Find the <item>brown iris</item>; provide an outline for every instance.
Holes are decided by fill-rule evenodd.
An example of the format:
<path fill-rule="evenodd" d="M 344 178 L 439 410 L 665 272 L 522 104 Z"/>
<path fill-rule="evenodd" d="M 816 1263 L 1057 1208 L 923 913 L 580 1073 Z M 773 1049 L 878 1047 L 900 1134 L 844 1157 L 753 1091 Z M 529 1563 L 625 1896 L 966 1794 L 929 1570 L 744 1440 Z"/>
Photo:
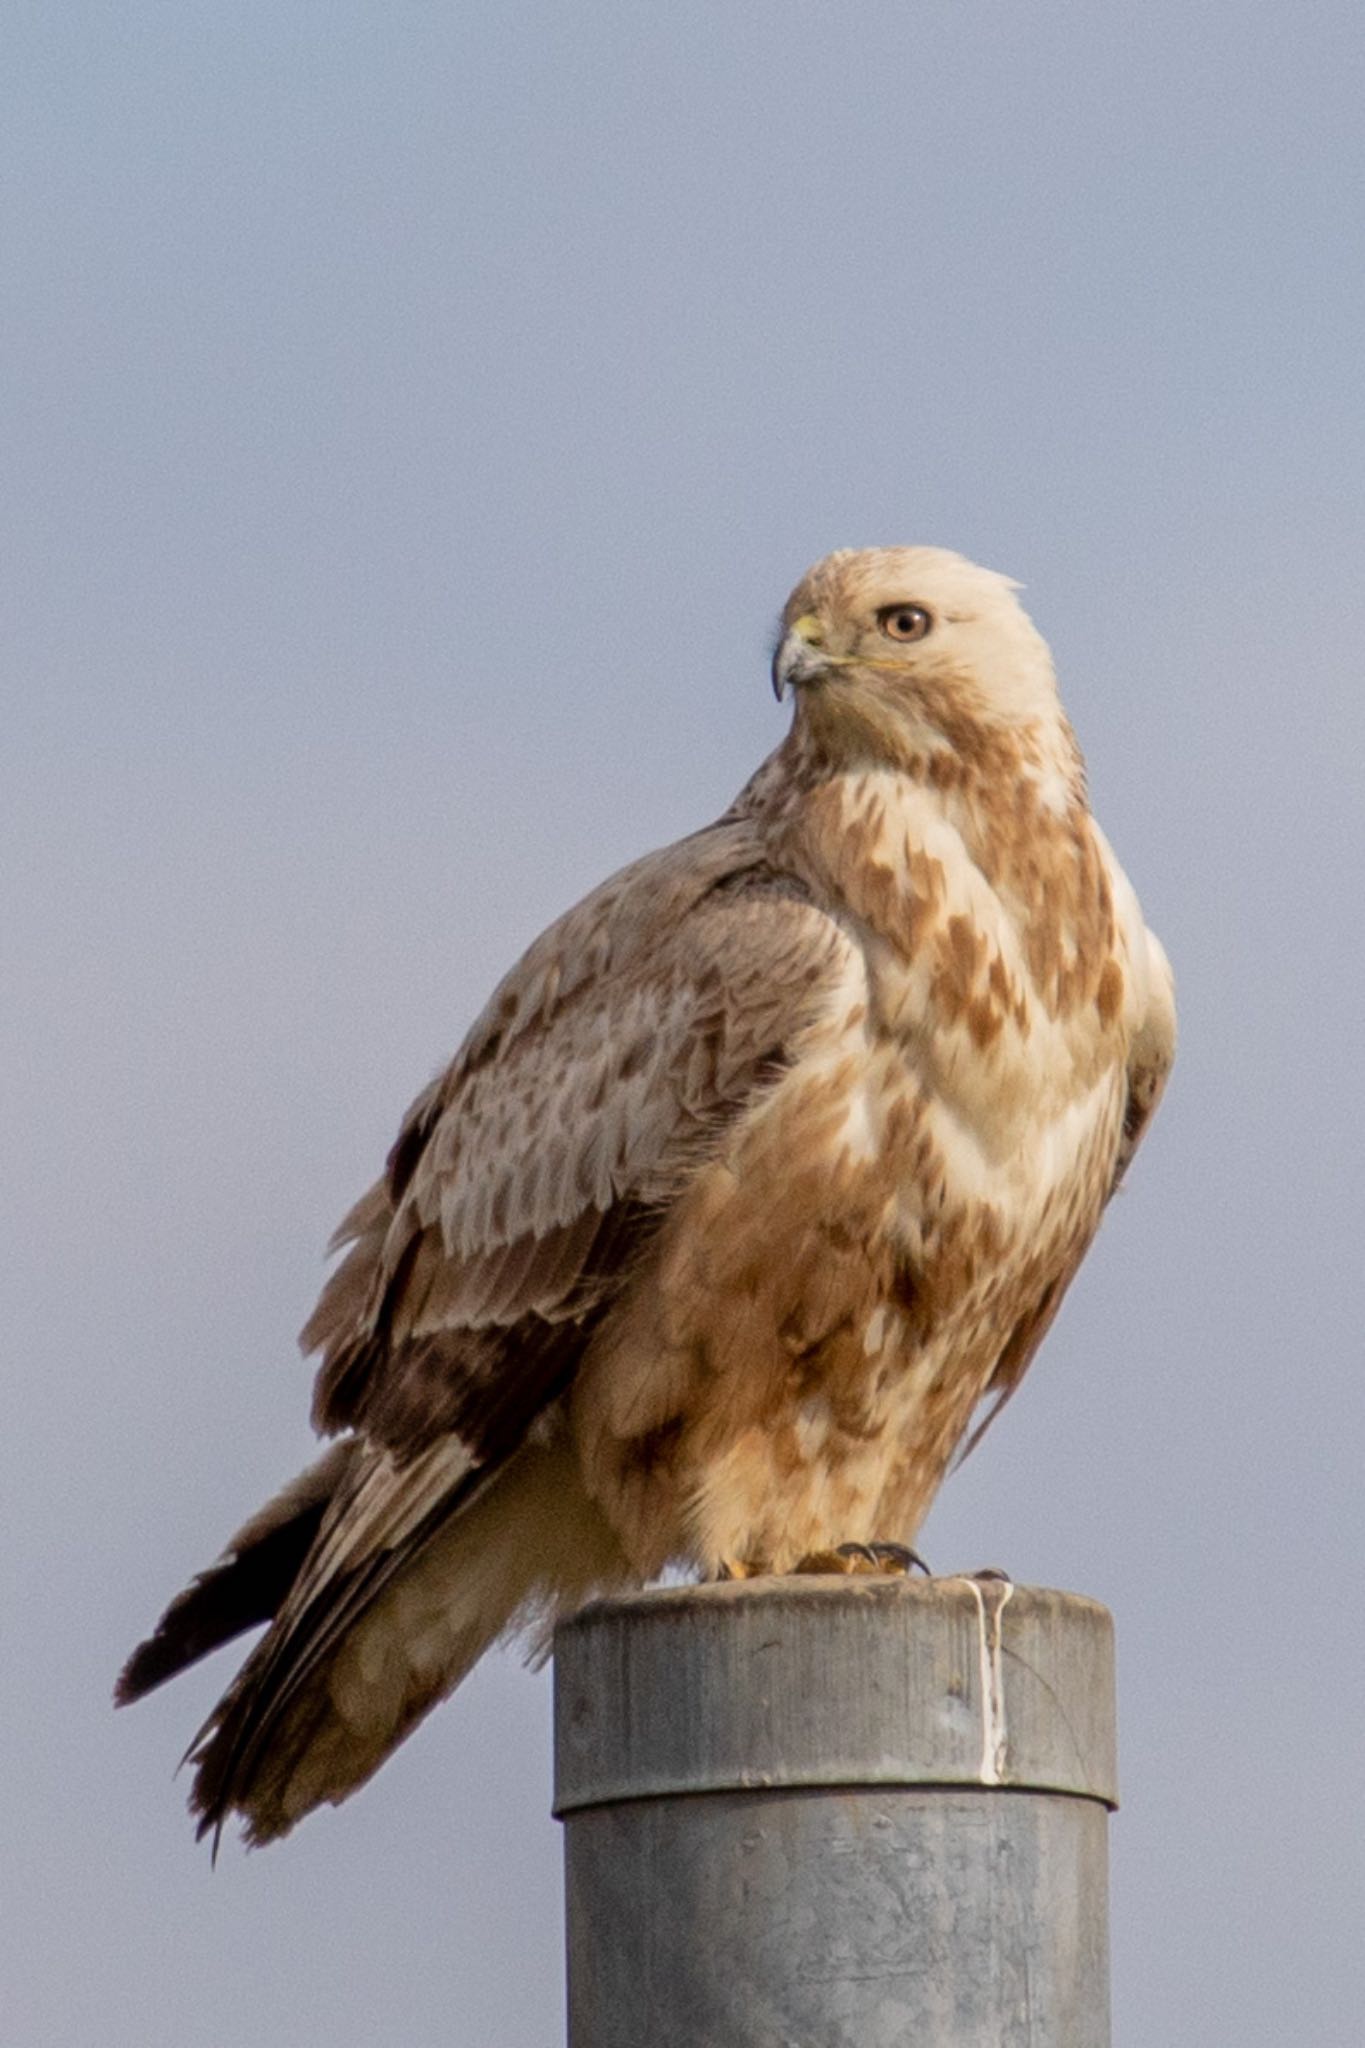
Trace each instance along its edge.
<path fill-rule="evenodd" d="M 879 629 L 889 638 L 902 644 L 922 640 L 930 630 L 933 622 L 930 613 L 919 605 L 904 603 L 883 608 L 876 616 Z"/>

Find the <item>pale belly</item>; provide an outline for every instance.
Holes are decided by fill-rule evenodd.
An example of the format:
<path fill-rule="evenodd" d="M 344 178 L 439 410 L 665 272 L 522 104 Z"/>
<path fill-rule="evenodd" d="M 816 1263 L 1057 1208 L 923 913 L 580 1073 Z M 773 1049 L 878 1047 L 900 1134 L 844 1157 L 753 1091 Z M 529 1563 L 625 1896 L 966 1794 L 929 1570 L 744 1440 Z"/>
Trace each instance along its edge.
<path fill-rule="evenodd" d="M 1069 1102 L 1011 1120 L 1008 1148 L 961 1103 L 929 1089 L 898 1046 L 861 1043 L 790 1077 L 723 1162 L 705 1170 L 675 1213 L 652 1261 L 586 1371 L 578 1412 L 585 1467 L 600 1473 L 599 1498 L 643 1570 L 680 1557 L 710 1570 L 721 1559 L 778 1571 L 842 1541 L 912 1540 L 1007 1346 L 1069 1276 L 1094 1230 L 1107 1193 L 1122 1113 L 1122 1075 L 1108 1072 Z"/>

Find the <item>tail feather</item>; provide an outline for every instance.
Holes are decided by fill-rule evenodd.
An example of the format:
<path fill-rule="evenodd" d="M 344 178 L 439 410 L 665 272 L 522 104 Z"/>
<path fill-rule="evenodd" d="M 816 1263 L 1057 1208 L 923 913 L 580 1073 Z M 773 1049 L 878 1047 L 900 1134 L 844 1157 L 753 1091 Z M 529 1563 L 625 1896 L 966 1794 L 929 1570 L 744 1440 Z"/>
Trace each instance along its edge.
<path fill-rule="evenodd" d="M 528 1444 L 490 1475 L 459 1467 L 456 1439 L 445 1439 L 405 1469 L 376 1453 L 353 1476 L 321 1526 L 315 1547 L 277 1619 L 211 1718 L 191 1752 L 197 1770 L 191 1805 L 216 1841 L 231 1811 L 242 1814 L 250 1843 L 274 1840 L 320 1802 L 338 1803 L 363 1784 L 428 1711 L 455 1687 L 487 1647 L 510 1630 L 537 1629 L 545 1642 L 556 1618 L 599 1589 L 628 1583 L 633 1576 L 611 1530 L 586 1493 L 568 1446 Z"/>
<path fill-rule="evenodd" d="M 213 1831 L 215 1850 L 230 1810 L 240 1808 L 259 1774 L 269 1775 L 276 1750 L 284 1756 L 309 1743 L 314 1714 L 325 1704 L 325 1672 L 347 1635 L 395 1575 L 412 1567 L 444 1523 L 470 1502 L 483 1479 L 458 1438 L 445 1435 L 406 1465 L 373 1448 L 358 1457 L 348 1484 L 334 1497 L 316 1540 L 273 1623 L 192 1743 L 186 1758 L 197 1766 L 190 1805 L 199 1818 L 199 1835 Z"/>
<path fill-rule="evenodd" d="M 169 1606 L 151 1635 L 133 1651 L 117 1680 L 114 1697 L 120 1707 L 140 1698 L 221 1645 L 260 1623 L 272 1620 L 284 1602 L 318 1534 L 328 1505 L 352 1464 L 355 1442 L 350 1439 L 334 1446 L 288 1486 L 233 1537 L 219 1560 L 198 1576 Z"/>

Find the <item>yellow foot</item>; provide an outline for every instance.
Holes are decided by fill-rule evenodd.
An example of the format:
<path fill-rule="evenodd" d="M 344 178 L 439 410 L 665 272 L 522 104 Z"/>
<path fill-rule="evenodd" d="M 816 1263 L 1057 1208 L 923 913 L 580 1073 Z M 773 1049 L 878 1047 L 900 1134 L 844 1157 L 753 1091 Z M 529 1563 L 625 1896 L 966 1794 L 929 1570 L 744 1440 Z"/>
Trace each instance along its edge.
<path fill-rule="evenodd" d="M 720 1581 L 742 1580 L 766 1575 L 771 1568 L 765 1563 L 754 1559 L 723 1558 L 718 1561 L 713 1574 L 715 1580 Z"/>
<path fill-rule="evenodd" d="M 845 1546 L 840 1548 L 809 1553 L 797 1561 L 791 1569 L 791 1575 L 848 1575 L 877 1573 L 880 1568 L 864 1546 Z"/>

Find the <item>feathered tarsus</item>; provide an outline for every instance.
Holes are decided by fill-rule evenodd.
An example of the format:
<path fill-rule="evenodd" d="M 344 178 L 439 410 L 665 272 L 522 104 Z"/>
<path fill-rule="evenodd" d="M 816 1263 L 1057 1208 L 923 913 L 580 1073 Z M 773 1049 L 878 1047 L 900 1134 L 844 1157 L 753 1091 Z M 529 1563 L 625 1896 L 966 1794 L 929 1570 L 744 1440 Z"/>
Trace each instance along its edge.
<path fill-rule="evenodd" d="M 413 1104 L 380 1180 L 342 1225 L 344 1252 L 303 1335 L 320 1358 L 314 1416 L 336 1446 L 245 1528 L 129 1661 L 118 1695 L 130 1699 L 255 1622 L 272 1622 L 196 1743 L 193 1803 L 206 1829 L 239 1811 L 252 1841 L 276 1837 L 319 1801 L 344 1798 L 509 1626 L 538 1634 L 594 1590 L 645 1580 L 670 1563 L 780 1570 L 844 1540 L 911 1539 L 981 1399 L 1004 1400 L 1022 1377 L 1158 1099 L 1174 1046 L 1169 969 L 1088 809 L 1079 754 L 1057 698 L 1048 654 L 1003 579 L 935 549 L 891 549 L 827 557 L 789 600 L 774 676 L 798 698 L 792 732 L 718 823 L 621 871 L 549 929 L 501 984 L 450 1067 Z"/>

